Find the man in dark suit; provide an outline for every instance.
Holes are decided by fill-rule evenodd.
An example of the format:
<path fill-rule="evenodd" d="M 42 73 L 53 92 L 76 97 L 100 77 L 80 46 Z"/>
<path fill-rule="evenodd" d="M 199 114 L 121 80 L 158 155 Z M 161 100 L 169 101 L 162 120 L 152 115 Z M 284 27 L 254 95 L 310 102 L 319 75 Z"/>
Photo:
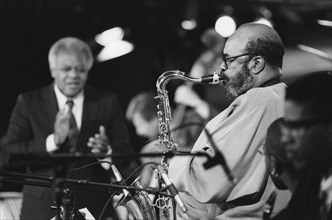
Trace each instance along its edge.
<path fill-rule="evenodd" d="M 14 153 L 46 153 L 53 154 L 69 152 L 98 153 L 127 152 L 132 151 L 129 136 L 117 97 L 111 93 L 86 86 L 88 75 L 93 63 L 93 58 L 91 50 L 87 44 L 79 39 L 71 37 L 61 39 L 54 43 L 49 52 L 49 63 L 51 74 L 55 82 L 44 88 L 35 91 L 24 93 L 19 96 L 11 117 L 9 127 L 5 139 L 4 151 L 7 159 Z M 51 188 L 25 185 L 23 189 L 24 198 L 21 213 L 21 219 L 50 219 L 57 213 L 50 208 L 55 198 Z M 66 177 L 76 179 L 107 183 L 110 181 L 109 171 L 110 163 L 102 163 L 80 169 L 74 169 L 98 161 L 94 159 L 71 160 L 67 165 L 68 171 Z M 106 193 L 91 192 L 87 190 L 74 190 L 74 206 L 78 208 L 86 207 L 97 219 L 110 195 Z M 26 172 L 40 175 L 53 176 L 55 171 L 51 163 L 40 163 L 28 162 Z M 112 160 L 120 169 L 125 167 L 129 164 L 127 160 Z M 103 160 L 111 161 L 108 157 Z M 106 210 L 111 211 L 111 207 Z"/>

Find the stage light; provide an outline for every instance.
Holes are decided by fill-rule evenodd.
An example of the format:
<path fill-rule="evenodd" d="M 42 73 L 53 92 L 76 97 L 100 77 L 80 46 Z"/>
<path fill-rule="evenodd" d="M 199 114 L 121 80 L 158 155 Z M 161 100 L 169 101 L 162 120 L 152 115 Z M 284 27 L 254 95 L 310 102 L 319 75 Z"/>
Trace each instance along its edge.
<path fill-rule="evenodd" d="M 96 59 L 98 62 L 102 62 L 122 56 L 131 52 L 134 48 L 133 44 L 132 44 L 129 42 L 121 40 L 117 41 L 115 41 L 111 42 L 101 50 L 99 54 L 97 55 Z"/>
<path fill-rule="evenodd" d="M 199 4 L 199 0 L 192 0 L 190 1 L 186 1 L 185 4 L 184 18 L 182 22 L 181 23 L 181 27 L 186 30 L 194 30 L 197 26 L 197 20 Z"/>
<path fill-rule="evenodd" d="M 272 19 L 272 13 L 268 8 L 264 6 L 259 6 L 255 11 L 257 17 L 254 22 L 257 23 L 264 24 L 272 28 L 274 27 L 273 23 L 271 19 Z"/>
<path fill-rule="evenodd" d="M 225 15 L 218 18 L 215 24 L 215 28 L 216 32 L 220 34 L 223 37 L 228 37 L 235 32 L 236 28 L 236 23 L 234 19 L 231 16 Z"/>
<path fill-rule="evenodd" d="M 272 28 L 273 28 L 273 24 L 272 23 L 269 19 L 263 18 L 258 18 L 255 22 L 255 23 L 264 24 Z"/>
<path fill-rule="evenodd" d="M 95 36 L 95 41 L 99 44 L 103 46 L 103 47 L 99 53 L 96 57 L 97 62 L 102 62 L 119 57 L 126 54 L 131 52 L 134 48 L 133 44 L 129 42 L 123 40 L 125 34 L 124 30 L 120 27 L 115 27 L 113 28 L 105 31 Z"/>
<path fill-rule="evenodd" d="M 265 18 L 267 19 L 271 19 L 272 17 L 272 13 L 267 7 L 263 6 L 261 6 L 260 8 L 259 6 L 259 10 L 258 8 L 260 14 Z"/>
<path fill-rule="evenodd" d="M 197 27 L 197 23 L 196 20 L 192 19 L 188 20 L 186 20 L 182 21 L 181 25 L 183 29 L 188 30 L 192 30 L 196 28 Z"/>
<path fill-rule="evenodd" d="M 332 27 L 332 21 L 326 20 L 317 20 L 317 22 L 318 24 L 323 26 Z"/>
<path fill-rule="evenodd" d="M 124 30 L 120 27 L 114 27 L 114 28 L 107 30 L 101 33 L 96 35 L 95 37 L 95 41 L 99 44 L 103 46 L 106 46 L 112 43 L 112 42 L 122 40 L 124 35 Z"/>
<path fill-rule="evenodd" d="M 319 57 L 320 57 L 331 62 L 332 60 L 332 56 L 325 52 L 320 50 L 316 49 L 315 48 L 300 44 L 298 44 L 297 47 L 302 50 L 318 56 Z"/>

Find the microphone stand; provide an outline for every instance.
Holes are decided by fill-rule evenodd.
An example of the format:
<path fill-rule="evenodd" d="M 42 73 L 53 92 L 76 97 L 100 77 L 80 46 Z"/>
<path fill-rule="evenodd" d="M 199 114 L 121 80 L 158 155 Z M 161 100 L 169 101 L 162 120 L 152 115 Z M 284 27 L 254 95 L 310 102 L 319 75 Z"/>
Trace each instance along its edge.
<path fill-rule="evenodd" d="M 71 215 L 70 213 L 73 207 L 73 192 L 69 188 L 65 188 L 65 179 L 67 175 L 68 170 L 67 161 L 58 160 L 53 164 L 54 178 L 54 184 L 53 188 L 54 196 L 56 204 L 57 215 L 56 216 L 56 220 L 71 220 Z M 61 218 L 61 214 L 62 212 L 62 216 Z"/>
<path fill-rule="evenodd" d="M 38 160 L 45 160 L 43 161 L 68 159 L 72 160 L 87 159 L 95 158 L 93 159 L 114 158 L 130 158 L 153 157 L 160 157 L 164 156 L 170 158 L 176 156 L 203 156 L 209 158 L 209 156 L 204 152 L 197 152 L 195 153 L 179 151 L 169 151 L 165 153 L 164 152 L 156 153 L 119 153 L 105 154 L 101 153 L 97 154 L 91 153 L 83 153 L 79 152 L 69 153 L 61 153 L 53 154 L 43 153 L 13 154 L 10 159 L 11 161 L 20 163 L 24 162 L 28 162 L 31 166 L 31 164 L 39 163 Z"/>
<path fill-rule="evenodd" d="M 74 187 L 80 190 L 84 189 L 90 191 L 95 191 L 103 193 L 107 193 L 111 194 L 115 191 L 121 191 L 125 189 L 131 192 L 140 191 L 144 191 L 150 194 L 161 195 L 167 197 L 173 197 L 176 195 L 166 193 L 166 190 L 170 187 L 166 187 L 161 189 L 144 189 L 139 187 L 115 184 L 110 184 L 95 182 L 91 182 L 86 180 L 82 180 L 63 178 L 59 179 L 53 176 L 45 176 L 30 174 L 24 174 L 16 172 L 2 171 L 0 169 L 0 181 L 20 183 L 26 185 L 30 185 L 44 187 L 53 187 L 57 188 L 57 211 L 56 220 L 85 220 L 85 217 L 76 209 L 72 207 L 72 203 L 73 195 L 72 188 Z M 59 209 L 59 205 L 63 205 L 63 210 Z M 94 189 L 90 189 L 93 187 L 98 187 Z M 76 186 L 84 186 L 81 188 Z M 63 215 L 60 214 L 62 210 Z M 87 186 L 88 188 L 84 187 Z"/>
<path fill-rule="evenodd" d="M 152 157 L 165 157 L 170 158 L 176 156 L 202 156 L 207 157 L 208 161 L 205 165 L 213 166 L 219 164 L 221 164 L 230 180 L 234 183 L 234 179 L 228 168 L 223 157 L 221 157 L 223 160 L 220 161 L 220 157 L 212 158 L 205 152 L 199 152 L 193 153 L 189 152 L 169 151 L 168 152 L 156 153 L 125 153 L 99 154 L 75 152 L 73 153 L 64 153 L 50 154 L 46 153 L 42 154 L 38 153 L 18 154 L 12 154 L 10 161 L 27 162 L 30 164 L 38 163 L 40 161 L 49 161 L 54 162 L 54 177 L 48 177 L 34 176 L 30 174 L 27 176 L 20 174 L 17 176 L 22 177 L 40 179 L 53 182 L 57 212 L 56 220 L 78 220 L 75 216 L 75 212 L 72 212 L 73 208 L 73 193 L 71 188 L 66 187 L 66 183 L 76 184 L 80 186 L 97 186 L 107 189 L 107 193 L 110 193 L 111 189 L 117 189 L 122 191 L 124 189 L 131 191 L 131 190 L 138 191 L 144 191 L 150 194 L 157 194 L 161 196 L 170 197 L 174 199 L 177 194 L 174 190 L 169 193 L 161 192 L 171 187 L 169 185 L 158 190 L 154 189 L 146 189 L 130 186 L 115 184 L 117 185 L 92 182 L 89 182 L 85 180 L 79 180 L 67 179 L 66 175 L 68 171 L 67 162 L 68 161 L 83 159 L 88 159 L 95 158 L 93 159 L 114 158 L 129 158 Z M 23 181 L 23 184 L 36 184 L 32 182 Z M 61 205 L 63 205 L 63 218 L 61 218 Z M 0 181 L 8 181 L 8 179 L 2 179 L 0 170 Z M 213 159 L 213 165 L 208 163 Z M 46 186 L 39 183 L 35 183 L 40 186 Z M 217 147 L 213 144 L 212 144 L 215 148 Z M 72 216 L 70 212 L 74 213 Z M 209 169 L 209 166 L 205 167 Z M 73 219 L 69 217 L 75 217 Z"/>
<path fill-rule="evenodd" d="M 159 194 L 167 196 L 168 194 L 162 192 L 169 187 L 159 190 L 149 189 L 145 189 L 132 186 L 123 185 L 115 184 L 110 184 L 76 179 L 64 178 L 63 181 L 68 184 L 81 186 L 82 188 L 76 187 L 80 190 L 84 190 L 103 193 L 107 193 L 111 194 L 113 191 L 127 189 L 125 190 L 131 191 L 135 190 L 144 191 L 150 194 Z M 0 181 L 20 183 L 24 185 L 29 185 L 45 187 L 52 187 L 52 182 L 54 182 L 54 176 L 44 176 L 40 175 L 26 174 L 15 172 L 4 171 L 0 171 Z M 98 188 L 90 189 L 86 189 L 86 185 L 88 187 L 94 186 Z M 31 179 L 33 180 L 22 180 L 22 178 Z M 46 182 L 40 182 L 40 180 L 48 181 Z"/>

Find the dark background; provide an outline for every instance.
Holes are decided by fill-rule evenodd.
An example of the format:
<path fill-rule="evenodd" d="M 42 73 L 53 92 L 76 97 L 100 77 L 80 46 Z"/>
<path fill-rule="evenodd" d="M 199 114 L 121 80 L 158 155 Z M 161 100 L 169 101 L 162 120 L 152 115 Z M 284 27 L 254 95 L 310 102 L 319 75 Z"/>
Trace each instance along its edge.
<path fill-rule="evenodd" d="M 10 115 L 18 94 L 24 91 L 35 89 L 48 84 L 52 81 L 49 71 L 47 57 L 49 48 L 58 39 L 65 36 L 76 36 L 88 42 L 91 46 L 95 55 L 102 49 L 94 41 L 95 35 L 109 28 L 120 26 L 125 29 L 125 39 L 133 43 L 135 47 L 133 52 L 124 56 L 100 63 L 95 63 L 90 75 L 89 84 L 115 92 L 119 97 L 124 111 L 131 97 L 141 91 L 148 90 L 154 90 L 157 77 L 167 70 L 178 69 L 188 73 L 193 62 L 204 48 L 199 39 L 201 35 L 206 29 L 214 26 L 215 21 L 224 11 L 224 6 L 229 5 L 234 9 L 233 15 L 239 25 L 243 23 L 253 21 L 260 6 L 266 6 L 272 13 L 272 19 L 287 48 L 284 63 L 284 77 L 285 81 L 314 70 L 332 69 L 332 62 L 312 54 L 298 49 L 296 45 L 301 44 L 313 47 L 331 55 L 332 28 L 324 27 L 317 24 L 317 19 L 324 19 L 331 20 L 332 1 L 278 0 L 265 1 L 235 0 L 230 1 L 214 0 L 107 0 L 75 0 L 70 1 L 58 0 L 0 0 L 0 51 L 1 55 L 0 82 L 1 96 L 0 117 L 0 133 L 1 137 L 6 131 Z M 191 14 L 198 20 L 198 26 L 195 30 L 189 31 L 183 30 L 180 25 L 181 21 Z M 170 91 L 176 86 L 170 85 Z M 215 96 L 210 98 L 218 101 Z M 214 96 L 219 95 L 213 92 Z"/>

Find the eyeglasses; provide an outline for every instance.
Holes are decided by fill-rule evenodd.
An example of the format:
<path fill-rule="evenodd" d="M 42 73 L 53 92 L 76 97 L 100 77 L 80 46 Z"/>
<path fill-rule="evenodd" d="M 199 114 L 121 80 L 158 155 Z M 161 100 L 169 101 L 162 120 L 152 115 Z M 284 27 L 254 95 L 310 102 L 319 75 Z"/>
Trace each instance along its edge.
<path fill-rule="evenodd" d="M 281 125 L 284 128 L 286 128 L 294 130 L 298 130 L 303 128 L 307 129 L 316 124 L 323 123 L 325 123 L 331 121 L 331 119 L 325 118 L 312 118 L 310 119 L 303 119 L 291 121 L 283 119 Z"/>
<path fill-rule="evenodd" d="M 229 65 L 238 58 L 245 56 L 258 56 L 255 54 L 247 54 L 249 53 L 241 54 L 236 56 L 228 57 L 226 58 L 223 52 L 222 55 L 221 54 L 224 64 L 225 62 L 225 70 L 228 69 Z"/>

